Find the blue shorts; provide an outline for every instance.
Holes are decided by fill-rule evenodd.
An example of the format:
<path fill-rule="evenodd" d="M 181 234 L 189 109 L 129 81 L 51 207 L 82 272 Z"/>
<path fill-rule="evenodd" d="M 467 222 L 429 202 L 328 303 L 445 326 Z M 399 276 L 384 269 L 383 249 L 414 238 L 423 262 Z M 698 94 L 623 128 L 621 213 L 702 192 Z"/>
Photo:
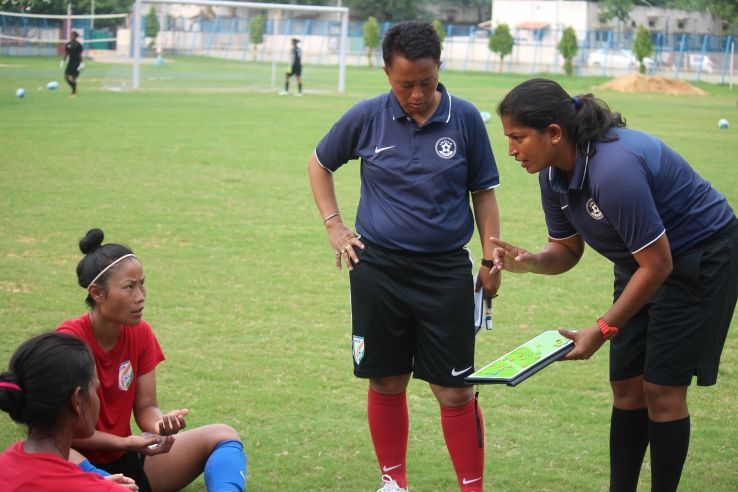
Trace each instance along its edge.
<path fill-rule="evenodd" d="M 716 383 L 720 358 L 738 296 L 738 219 L 734 221 L 711 237 L 673 259 L 673 271 L 649 302 L 632 318 L 621 327 L 620 334 L 610 341 L 610 381 L 618 381 L 642 375 L 647 382 L 668 386 L 689 386 L 693 376 L 697 376 L 697 385 L 708 386 Z M 615 265 L 615 300 L 619 297 L 634 271 Z"/>
<path fill-rule="evenodd" d="M 471 272 L 472 262 L 468 251 L 464 249 L 442 254 L 422 254 L 389 250 L 366 243 L 364 250 L 356 249 L 360 261 L 350 274 L 352 322 L 352 342 L 355 376 L 363 378 L 374 378 L 413 373 L 413 377 L 445 387 L 465 387 L 464 378 L 474 371 L 475 330 L 473 317 L 474 307 L 474 286 Z"/>

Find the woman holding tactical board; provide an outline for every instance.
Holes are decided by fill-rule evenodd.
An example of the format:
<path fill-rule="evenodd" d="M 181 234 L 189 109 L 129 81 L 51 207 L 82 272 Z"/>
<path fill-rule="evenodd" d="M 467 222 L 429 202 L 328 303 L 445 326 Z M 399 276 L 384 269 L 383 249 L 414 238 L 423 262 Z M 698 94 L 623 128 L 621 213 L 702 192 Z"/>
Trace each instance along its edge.
<path fill-rule="evenodd" d="M 738 296 L 738 221 L 727 200 L 696 173 L 682 157 L 653 136 L 625 128 L 625 119 L 590 94 L 570 97 L 556 82 L 535 78 L 516 86 L 497 107 L 509 145 L 509 152 L 529 174 L 538 174 L 549 239 L 542 251 L 532 253 L 493 237 L 495 270 L 555 275 L 575 267 L 587 244 L 614 263 L 614 304 L 591 326 L 578 331 L 560 330 L 576 344 L 565 359 L 587 359 L 610 339 L 610 379 L 613 395 L 610 441 L 610 491 L 635 491 L 645 451 L 650 446 L 653 491 L 676 491 L 689 446 L 690 418 L 686 402 L 687 390 L 694 375 L 701 387 L 716 384 L 719 360 Z"/>

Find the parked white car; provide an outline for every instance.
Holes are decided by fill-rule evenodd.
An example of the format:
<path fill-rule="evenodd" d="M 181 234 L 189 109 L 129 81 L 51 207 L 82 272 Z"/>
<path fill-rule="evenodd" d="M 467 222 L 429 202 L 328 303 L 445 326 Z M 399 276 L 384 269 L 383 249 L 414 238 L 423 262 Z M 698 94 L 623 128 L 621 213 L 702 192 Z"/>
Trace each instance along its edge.
<path fill-rule="evenodd" d="M 610 50 L 600 49 L 594 51 L 589 54 L 587 61 L 588 66 L 593 67 L 619 68 L 626 69 L 634 69 L 638 67 L 638 61 L 632 51 L 623 49 L 612 49 Z M 649 57 L 644 57 L 644 63 L 647 69 L 652 69 L 655 65 L 654 60 Z"/>
<path fill-rule="evenodd" d="M 715 63 L 706 55 L 695 54 L 691 54 L 688 59 L 689 69 L 696 71 L 700 69 L 705 72 L 712 73 L 715 69 Z"/>

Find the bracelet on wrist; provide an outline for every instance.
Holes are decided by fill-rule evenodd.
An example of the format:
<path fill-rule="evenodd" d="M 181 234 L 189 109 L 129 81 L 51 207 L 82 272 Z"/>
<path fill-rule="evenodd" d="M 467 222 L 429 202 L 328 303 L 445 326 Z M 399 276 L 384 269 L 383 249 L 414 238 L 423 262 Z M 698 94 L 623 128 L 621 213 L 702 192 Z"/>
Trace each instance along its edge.
<path fill-rule="evenodd" d="M 340 216 L 340 212 L 338 211 L 335 212 L 325 217 L 323 220 L 324 225 L 326 225 L 328 221 L 335 217 Z"/>
<path fill-rule="evenodd" d="M 604 339 L 609 340 L 613 338 L 619 334 L 619 328 L 614 326 L 609 325 L 602 317 L 597 320 L 597 324 Z"/>
<path fill-rule="evenodd" d="M 482 258 L 481 263 L 481 265 L 488 268 L 492 268 L 494 267 L 494 263 L 493 260 L 484 258 Z"/>

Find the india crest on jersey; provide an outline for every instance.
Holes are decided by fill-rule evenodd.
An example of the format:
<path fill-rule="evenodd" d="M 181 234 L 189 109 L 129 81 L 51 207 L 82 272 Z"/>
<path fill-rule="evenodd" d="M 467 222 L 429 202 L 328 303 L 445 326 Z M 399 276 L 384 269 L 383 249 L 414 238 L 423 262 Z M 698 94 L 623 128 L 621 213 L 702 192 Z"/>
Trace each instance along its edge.
<path fill-rule="evenodd" d="M 118 381 L 118 388 L 124 391 L 127 391 L 132 383 L 133 379 L 133 370 L 131 365 L 130 360 L 127 360 L 119 366 Z"/>
<path fill-rule="evenodd" d="M 353 336 L 353 358 L 358 366 L 363 358 L 365 352 L 365 348 L 364 337 L 357 336 Z"/>

